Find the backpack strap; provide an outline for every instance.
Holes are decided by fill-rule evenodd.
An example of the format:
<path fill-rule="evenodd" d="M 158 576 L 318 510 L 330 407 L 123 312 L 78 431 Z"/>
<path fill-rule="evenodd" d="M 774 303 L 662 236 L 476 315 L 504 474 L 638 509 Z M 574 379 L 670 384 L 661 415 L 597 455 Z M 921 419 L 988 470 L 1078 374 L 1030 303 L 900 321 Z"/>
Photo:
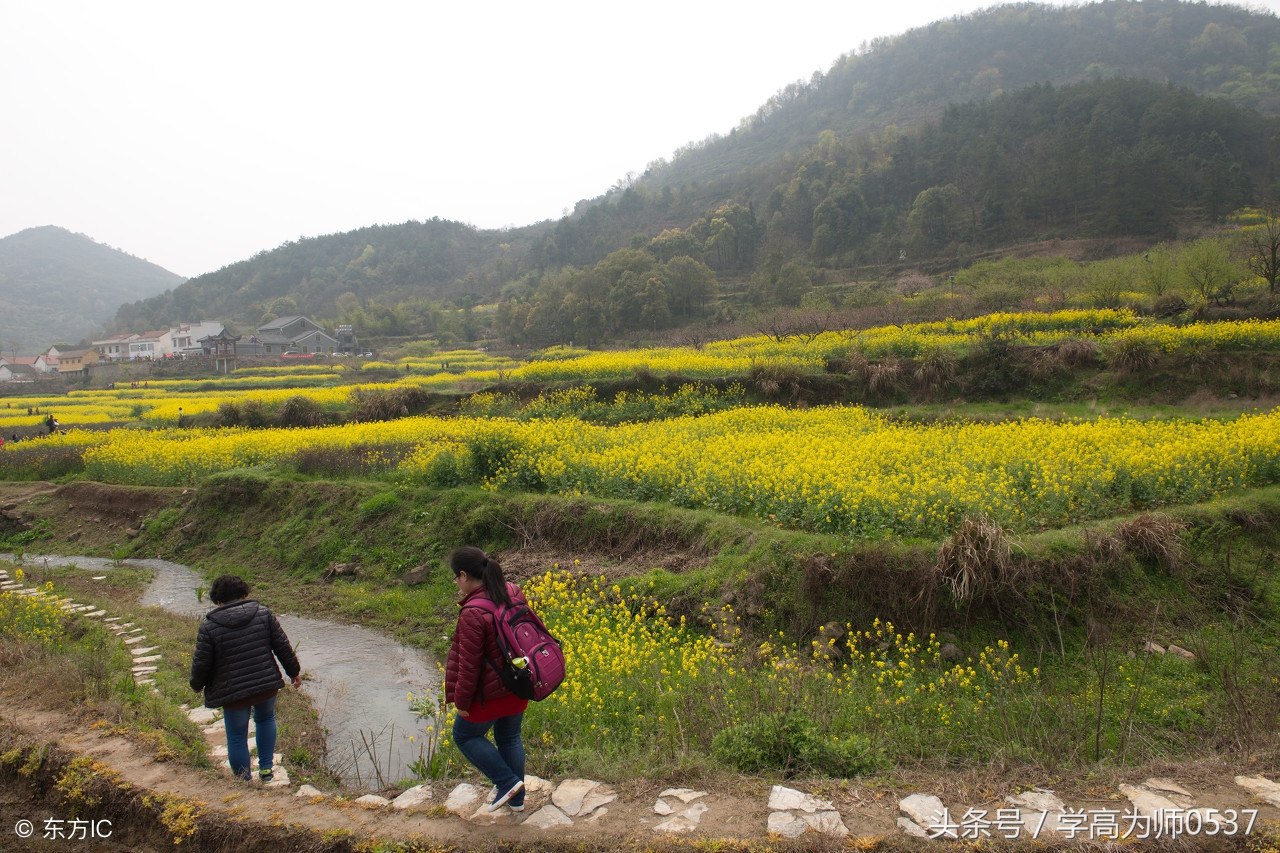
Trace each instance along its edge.
<path fill-rule="evenodd" d="M 493 618 L 495 637 L 501 654 L 509 654 L 505 647 L 498 621 L 502 608 L 490 599 L 486 598 L 477 598 L 463 606 L 459 609 L 477 609 L 489 614 Z M 486 656 L 482 651 L 481 660 L 492 668 L 501 677 L 501 668 Z"/>

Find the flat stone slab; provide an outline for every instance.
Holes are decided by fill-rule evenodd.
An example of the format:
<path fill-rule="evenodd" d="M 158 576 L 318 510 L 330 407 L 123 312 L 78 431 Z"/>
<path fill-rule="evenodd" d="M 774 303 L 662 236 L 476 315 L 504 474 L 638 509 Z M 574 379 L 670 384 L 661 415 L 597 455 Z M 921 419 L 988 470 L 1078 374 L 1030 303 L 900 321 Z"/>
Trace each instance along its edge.
<path fill-rule="evenodd" d="M 935 827 L 940 825 L 945 808 L 941 800 L 937 796 L 918 794 L 913 794 L 901 800 L 899 804 L 900 810 L 906 814 L 915 824 L 923 828 L 930 838 L 938 834 Z M 954 830 L 948 830 L 939 837 L 953 838 L 957 837 Z"/>
<path fill-rule="evenodd" d="M 190 709 L 187 713 L 188 718 L 194 723 L 198 725 L 207 725 L 212 723 L 221 719 L 221 713 L 219 710 L 202 707 Z"/>
<path fill-rule="evenodd" d="M 544 830 L 562 826 L 572 826 L 574 822 L 553 804 L 546 804 L 523 822 L 521 826 L 531 826 L 535 828 Z"/>
<path fill-rule="evenodd" d="M 550 794 L 555 788 L 555 784 L 543 778 L 532 775 L 526 775 L 524 779 L 527 793 L 537 794 L 542 793 Z"/>
<path fill-rule="evenodd" d="M 451 791 L 445 803 L 445 808 L 450 812 L 465 818 L 470 816 L 474 812 L 476 804 L 483 804 L 484 793 L 482 789 L 469 783 L 461 783 Z"/>
<path fill-rule="evenodd" d="M 809 824 L 801 818 L 788 811 L 774 811 L 769 814 L 767 825 L 768 832 L 788 838 L 796 838 L 810 830 Z"/>
<path fill-rule="evenodd" d="M 417 785 L 406 790 L 391 801 L 392 807 L 397 810 L 405 810 L 423 805 L 432 799 L 432 790 L 423 785 Z"/>
<path fill-rule="evenodd" d="M 700 822 L 701 816 L 709 810 L 705 803 L 696 802 L 687 808 L 677 813 L 654 827 L 654 832 L 679 833 L 689 832 L 697 828 Z"/>
<path fill-rule="evenodd" d="M 1037 789 L 1006 797 L 1006 803 L 1021 808 L 1034 810 L 1038 812 L 1064 812 L 1066 807 L 1063 801 L 1052 792 Z"/>
<path fill-rule="evenodd" d="M 929 839 L 930 835 L 923 828 L 907 817 L 898 817 L 897 824 L 904 834 L 914 837 Z"/>
<path fill-rule="evenodd" d="M 1280 785 L 1262 776 L 1237 776 L 1233 779 L 1237 785 L 1247 790 L 1255 796 L 1272 805 L 1280 807 Z"/>
<path fill-rule="evenodd" d="M 569 817 L 588 815 L 597 808 L 618 799 L 616 793 L 610 789 L 601 785 L 599 781 L 580 779 L 570 779 L 562 782 L 552 794 L 552 804 Z"/>
<path fill-rule="evenodd" d="M 291 782 L 287 769 L 277 761 L 273 765 L 273 777 L 272 781 L 264 784 L 264 788 L 275 789 L 289 787 Z"/>
<path fill-rule="evenodd" d="M 157 651 L 160 647 L 143 647 L 141 648 L 134 648 L 130 650 L 134 656 L 143 655 Z"/>
<path fill-rule="evenodd" d="M 675 810 L 673 806 L 672 806 L 663 799 L 661 797 L 655 802 L 654 809 L 655 814 L 662 816 L 667 816 L 673 814 Z"/>
<path fill-rule="evenodd" d="M 777 811 L 803 811 L 807 813 L 814 813 L 820 811 L 831 811 L 835 809 L 834 805 L 827 801 L 818 799 L 800 791 L 782 786 L 776 785 L 772 787 L 768 803 L 769 809 Z"/>
<path fill-rule="evenodd" d="M 145 635 L 137 635 L 139 636 L 130 637 L 125 639 L 124 642 L 126 645 L 130 645 L 141 642 L 147 639 Z"/>
<path fill-rule="evenodd" d="M 98 611 L 89 612 L 82 615 L 89 617 L 100 617 L 105 615 L 107 611 L 103 610 L 96 610 Z"/>
<path fill-rule="evenodd" d="M 658 797 L 674 797 L 678 799 L 686 805 L 702 797 L 707 796 L 707 791 L 698 791 L 686 788 L 669 788 L 660 793 Z"/>
<path fill-rule="evenodd" d="M 313 799 L 313 798 L 326 796 L 323 792 L 309 784 L 303 784 L 294 795 L 296 797 Z"/>
<path fill-rule="evenodd" d="M 393 801 L 386 798 L 372 794 L 367 794 L 354 800 L 354 803 L 364 808 L 377 809 L 389 807 Z"/>
<path fill-rule="evenodd" d="M 161 659 L 162 659 L 162 655 L 155 655 L 133 657 L 133 664 L 145 664 L 152 663 Z"/>
<path fill-rule="evenodd" d="M 1165 778 L 1149 778 L 1143 783 L 1143 787 L 1156 791 L 1176 794 L 1190 798 L 1194 797 L 1192 793 L 1172 780 Z"/>

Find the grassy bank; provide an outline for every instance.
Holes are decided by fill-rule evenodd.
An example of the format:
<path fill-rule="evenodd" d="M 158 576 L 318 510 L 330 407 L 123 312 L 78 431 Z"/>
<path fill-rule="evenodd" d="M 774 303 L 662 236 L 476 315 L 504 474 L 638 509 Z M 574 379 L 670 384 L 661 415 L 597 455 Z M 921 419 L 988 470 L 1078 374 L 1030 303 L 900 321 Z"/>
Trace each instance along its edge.
<path fill-rule="evenodd" d="M 440 568 L 414 587 L 399 579 L 417 565 L 435 566 L 455 546 L 474 543 L 501 555 L 512 574 L 534 592 L 578 664 L 572 684 L 531 712 L 531 757 L 548 772 L 620 779 L 638 772 L 675 779 L 743 772 L 772 776 L 885 774 L 908 768 L 1030 765 L 1050 770 L 1223 755 L 1250 760 L 1260 771 L 1278 765 L 1274 721 L 1280 702 L 1274 652 L 1280 595 L 1274 558 L 1280 489 L 1259 489 L 1163 515 L 1145 515 L 1013 539 L 995 527 L 963 529 L 944 542 L 854 543 L 710 513 L 648 504 L 460 489 L 395 488 L 379 482 L 334 482 L 240 471 L 212 478 L 193 491 L 108 489 L 118 503 L 137 493 L 168 496 L 139 519 L 136 539 L 96 545 L 184 561 L 211 577 L 228 570 L 245 575 L 271 606 L 365 625 L 440 654 L 456 614 L 448 572 Z M 74 531 L 68 506 L 86 506 L 92 484 L 71 484 L 44 499 L 44 534 L 50 550 Z M 1147 642 L 1189 650 L 1193 657 L 1145 653 Z M 355 565 L 355 576 L 325 577 L 332 564 Z"/>

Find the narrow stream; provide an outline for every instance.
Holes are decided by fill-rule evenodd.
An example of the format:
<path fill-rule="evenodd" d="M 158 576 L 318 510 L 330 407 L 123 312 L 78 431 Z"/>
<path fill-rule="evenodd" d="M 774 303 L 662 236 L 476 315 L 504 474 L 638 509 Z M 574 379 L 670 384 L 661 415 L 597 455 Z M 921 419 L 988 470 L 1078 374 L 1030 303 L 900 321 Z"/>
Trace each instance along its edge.
<path fill-rule="evenodd" d="M 407 766 L 418 758 L 422 737 L 409 741 L 424 725 L 409 710 L 407 693 L 433 695 L 439 683 L 438 668 L 430 654 L 408 647 L 368 629 L 321 620 L 277 613 L 280 623 L 294 645 L 305 675 L 304 688 L 315 704 L 327 732 L 328 766 L 351 787 L 379 788 L 379 772 L 387 786 L 411 774 Z M 155 575 L 141 598 L 141 604 L 159 606 L 173 613 L 202 617 L 212 606 L 207 597 L 201 603 L 195 591 L 207 582 L 185 565 L 157 559 L 129 559 L 123 565 L 145 568 Z M 43 555 L 23 555 L 27 566 L 72 566 L 98 573 L 110 572 L 115 566 L 108 558 Z M 0 555 L 0 559 L 12 559 L 12 555 Z"/>

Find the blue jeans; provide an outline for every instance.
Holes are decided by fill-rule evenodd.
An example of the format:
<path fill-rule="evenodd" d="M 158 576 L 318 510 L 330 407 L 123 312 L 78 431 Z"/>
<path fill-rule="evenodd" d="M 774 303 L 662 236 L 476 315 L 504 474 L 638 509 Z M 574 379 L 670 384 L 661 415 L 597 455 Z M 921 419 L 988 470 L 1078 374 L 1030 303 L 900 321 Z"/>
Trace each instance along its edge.
<path fill-rule="evenodd" d="M 223 709 L 229 759 L 234 776 L 246 780 L 251 778 L 251 758 L 248 746 L 248 725 L 251 712 L 256 728 L 256 743 L 260 771 L 270 771 L 273 766 L 273 756 L 277 735 L 277 725 L 274 712 L 276 700 L 276 696 L 248 708 L 233 710 Z"/>
<path fill-rule="evenodd" d="M 518 781 L 523 781 L 525 773 L 525 753 L 521 738 L 522 712 L 486 722 L 475 723 L 459 716 L 455 718 L 452 732 L 454 742 L 463 756 L 482 772 L 499 791 L 505 791 Z M 523 791 L 511 800 L 514 805 L 523 804 Z M 494 733 L 494 742 L 490 742 L 486 736 L 491 726 Z"/>

